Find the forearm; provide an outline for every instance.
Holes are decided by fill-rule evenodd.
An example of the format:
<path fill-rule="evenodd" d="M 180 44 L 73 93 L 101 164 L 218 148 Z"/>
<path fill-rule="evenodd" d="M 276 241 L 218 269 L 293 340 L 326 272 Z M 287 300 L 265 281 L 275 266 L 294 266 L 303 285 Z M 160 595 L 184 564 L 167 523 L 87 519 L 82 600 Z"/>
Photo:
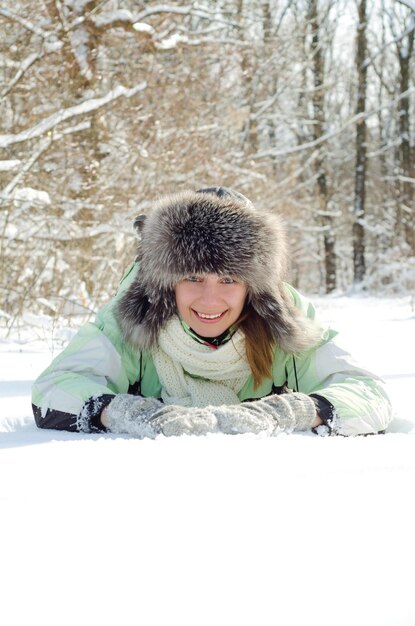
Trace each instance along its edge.
<path fill-rule="evenodd" d="M 83 405 L 78 413 L 71 413 L 56 409 L 49 408 L 45 410 L 33 403 L 32 408 L 37 428 L 46 429 L 62 430 L 73 432 L 89 432 L 94 433 L 106 431 L 106 426 L 102 423 L 100 418 L 104 408 L 114 399 L 114 394 L 104 394 L 100 396 L 94 396 L 88 399 Z"/>
<path fill-rule="evenodd" d="M 348 379 L 329 386 L 318 391 L 319 395 L 323 397 L 335 407 L 336 414 L 335 429 L 337 433 L 348 436 L 377 433 L 386 429 L 392 418 L 392 409 L 389 399 L 380 382 L 369 379 Z"/>
<path fill-rule="evenodd" d="M 95 408 L 88 404 L 90 400 L 126 392 L 133 381 L 129 380 L 127 371 L 138 371 L 138 367 L 129 364 L 125 355 L 118 352 L 116 348 L 102 330 L 93 324 L 86 324 L 77 334 L 68 345 L 37 378 L 32 387 L 32 396 L 33 410 L 37 426 L 41 428 L 52 428 L 62 430 L 73 430 L 96 431 L 98 422 L 89 430 L 88 422 L 89 418 L 102 411 L 105 405 Z"/>
<path fill-rule="evenodd" d="M 334 426 L 334 432 L 344 435 L 355 435 L 380 432 L 385 429 L 392 419 L 392 409 L 381 380 L 375 375 L 358 365 L 347 351 L 343 349 L 333 341 L 329 341 L 302 359 L 296 359 L 296 378 L 294 374 L 294 369 L 290 369 L 291 383 L 297 385 L 305 393 L 322 398 L 332 406 L 335 413 Z"/>

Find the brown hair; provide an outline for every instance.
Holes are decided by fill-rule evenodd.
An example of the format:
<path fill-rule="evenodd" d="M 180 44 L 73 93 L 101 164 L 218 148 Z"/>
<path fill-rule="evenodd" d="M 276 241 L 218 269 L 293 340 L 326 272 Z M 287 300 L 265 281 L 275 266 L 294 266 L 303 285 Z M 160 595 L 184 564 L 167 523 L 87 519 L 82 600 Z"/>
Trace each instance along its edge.
<path fill-rule="evenodd" d="M 245 308 L 238 322 L 240 328 L 245 336 L 245 346 L 247 359 L 253 374 L 254 384 L 256 390 L 265 378 L 272 378 L 272 371 L 273 355 L 275 344 L 270 327 L 264 319 L 248 304 Z"/>

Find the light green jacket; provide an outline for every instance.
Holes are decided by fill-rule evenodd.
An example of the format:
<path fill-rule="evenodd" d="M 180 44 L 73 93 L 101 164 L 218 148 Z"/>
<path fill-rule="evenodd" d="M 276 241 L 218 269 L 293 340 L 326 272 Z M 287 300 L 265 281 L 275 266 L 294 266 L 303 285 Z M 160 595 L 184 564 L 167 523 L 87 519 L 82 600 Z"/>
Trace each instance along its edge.
<path fill-rule="evenodd" d="M 98 398 L 106 394 L 128 393 L 140 377 L 140 360 L 141 364 L 141 395 L 161 397 L 161 385 L 151 355 L 147 353 L 140 354 L 124 342 L 115 315 L 115 308 L 121 296 L 131 283 L 138 267 L 134 263 L 125 274 L 115 297 L 98 312 L 94 323 L 88 323 L 83 326 L 68 345 L 34 383 L 32 401 L 39 414 L 43 416 L 52 411 L 71 416 L 79 415 L 85 403 L 93 397 Z M 308 394 L 317 394 L 325 398 L 335 407 L 337 415 L 337 431 L 346 435 L 362 434 L 383 431 L 392 419 L 391 406 L 380 379 L 354 363 L 353 358 L 334 341 L 337 332 L 329 328 L 321 327 L 321 343 L 302 356 L 293 357 L 275 348 L 272 372 L 273 378 L 263 381 L 259 388 L 254 389 L 253 376 L 249 377 L 238 395 L 241 401 L 267 396 L 271 393 L 273 384 L 278 387 L 285 385 L 292 389 Z M 315 319 L 315 310 L 312 304 L 288 284 L 287 289 L 292 296 L 294 304 L 310 318 Z M 51 427 L 66 428 L 63 424 Z"/>

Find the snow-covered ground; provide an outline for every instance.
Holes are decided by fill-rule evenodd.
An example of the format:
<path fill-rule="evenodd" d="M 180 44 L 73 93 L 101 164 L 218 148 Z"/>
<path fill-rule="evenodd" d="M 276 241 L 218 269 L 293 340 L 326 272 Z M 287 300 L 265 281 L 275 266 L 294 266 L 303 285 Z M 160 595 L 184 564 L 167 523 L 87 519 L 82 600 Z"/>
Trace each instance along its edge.
<path fill-rule="evenodd" d="M 120 626 L 210 625 L 301 626 L 415 626 L 415 362 L 415 314 L 409 297 L 393 299 L 336 296 L 317 300 L 321 315 L 342 331 L 343 342 L 368 367 L 385 377 L 397 416 L 387 435 L 351 438 L 322 438 L 309 434 L 285 435 L 272 439 L 247 435 L 169 438 L 141 441 L 110 435 L 85 435 L 36 430 L 30 412 L 30 383 L 51 360 L 50 350 L 60 348 L 47 330 L 44 340 L 5 339 L 0 345 L 0 622 L 6 626 L 29 624 L 56 625 L 116 624 Z"/>

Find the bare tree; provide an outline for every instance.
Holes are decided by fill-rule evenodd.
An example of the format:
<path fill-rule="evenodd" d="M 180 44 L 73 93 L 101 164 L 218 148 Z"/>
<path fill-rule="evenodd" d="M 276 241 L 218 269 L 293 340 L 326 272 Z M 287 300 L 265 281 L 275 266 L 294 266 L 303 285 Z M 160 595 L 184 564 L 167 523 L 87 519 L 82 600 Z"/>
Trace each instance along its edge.
<path fill-rule="evenodd" d="M 414 49 L 415 27 L 415 7 L 403 22 L 404 32 L 395 38 L 400 71 L 399 90 L 401 97 L 399 108 L 399 126 L 400 148 L 399 152 L 400 170 L 399 200 L 400 204 L 400 215 L 402 222 L 405 241 L 411 255 L 415 257 L 415 195 L 414 191 L 415 179 L 415 163 L 414 148 L 411 144 L 411 135 L 410 85 L 411 81 L 410 68 Z"/>
<path fill-rule="evenodd" d="M 314 162 L 317 175 L 317 190 L 319 205 L 319 217 L 323 232 L 324 261 L 325 275 L 325 289 L 328 294 L 336 289 L 336 269 L 335 240 L 332 217 L 329 206 L 329 199 L 325 153 L 324 148 L 320 146 Z M 312 38 L 311 47 L 313 58 L 313 68 L 314 88 L 312 94 L 312 100 L 314 120 L 313 127 L 313 139 L 318 142 L 325 133 L 326 119 L 324 91 L 325 87 L 324 51 L 320 33 L 320 20 L 318 4 L 318 0 L 309 0 L 309 16 Z"/>
<path fill-rule="evenodd" d="M 356 127 L 356 150 L 355 173 L 354 210 L 355 220 L 353 226 L 353 255 L 354 281 L 358 283 L 362 282 L 365 276 L 366 269 L 365 254 L 365 233 L 364 228 L 366 185 L 366 147 L 367 127 L 365 115 L 366 107 L 367 79 L 367 42 L 366 31 L 367 27 L 366 0 L 360 0 L 358 6 L 358 14 L 356 64 L 358 85 L 356 112 L 360 117 Z"/>
<path fill-rule="evenodd" d="M 91 312 L 108 299 L 135 253 L 131 222 L 136 212 L 146 211 L 155 195 L 184 188 L 223 184 L 236 187 L 257 203 L 285 215 L 292 245 L 294 278 L 301 289 L 330 291 L 349 286 L 353 280 L 392 288 L 401 269 L 410 275 L 413 257 L 414 152 L 413 0 L 358 1 L 359 11 L 353 14 L 348 0 L 212 0 L 161 2 L 76 0 L 14 0 L 12 9 L 0 2 L 0 112 L 2 123 L 0 138 L 0 293 L 4 320 L 28 311 L 51 314 L 68 313 L 68 302 Z M 349 27 L 351 18 L 358 24 L 356 64 L 352 54 L 352 42 L 341 26 Z M 354 212 L 349 210 L 354 183 Z"/>

